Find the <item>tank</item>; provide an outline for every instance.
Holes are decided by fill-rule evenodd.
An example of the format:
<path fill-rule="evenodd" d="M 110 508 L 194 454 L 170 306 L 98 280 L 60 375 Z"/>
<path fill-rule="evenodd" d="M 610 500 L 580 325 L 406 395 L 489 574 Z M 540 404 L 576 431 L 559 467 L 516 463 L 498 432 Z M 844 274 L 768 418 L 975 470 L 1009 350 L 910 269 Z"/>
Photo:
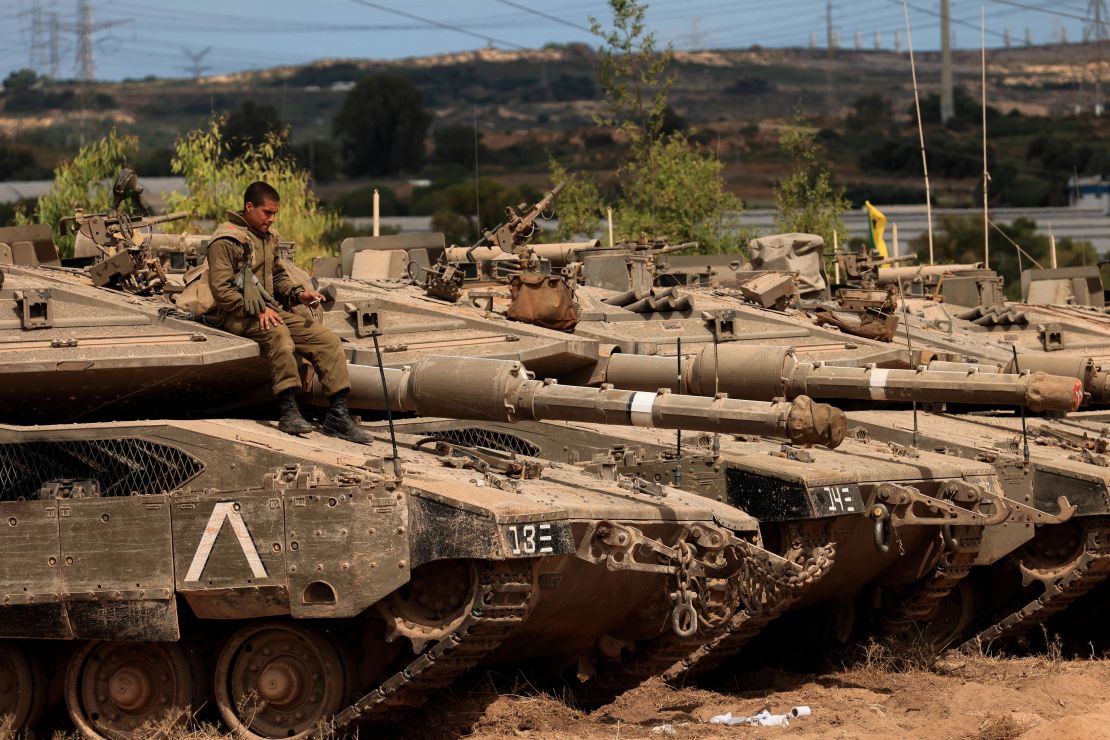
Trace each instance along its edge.
<path fill-rule="evenodd" d="M 227 727 L 261 737 L 308 737 L 322 720 L 338 733 L 412 707 L 472 666 L 533 661 L 589 677 L 582 693 L 609 697 L 683 659 L 696 666 L 700 647 L 743 629 L 748 635 L 777 615 L 826 574 L 833 553 L 819 546 L 788 560 L 762 547 L 757 522 L 739 508 L 662 485 L 646 486 L 629 478 L 602 480 L 577 467 L 522 455 L 498 456 L 472 446 L 401 437 L 399 453 L 380 438 L 367 448 L 314 434 L 302 439 L 281 433 L 254 412 L 268 407 L 267 370 L 255 343 L 184 318 L 155 290 L 96 286 L 86 270 L 44 264 L 0 267 L 0 342 L 10 353 L 0 390 L 0 512 L 10 529 L 0 573 L 1 713 L 13 715 L 15 728 L 31 728 L 46 706 L 62 702 L 79 732 L 94 737 L 116 736 L 188 707 L 213 706 Z M 549 419 L 779 437 L 793 444 L 840 444 L 845 429 L 843 412 L 803 397 L 770 403 L 565 385 L 530 378 L 517 360 L 426 356 L 405 370 L 353 366 L 355 408 L 454 415 L 482 422 Z M 525 333 L 540 347 L 566 348 L 541 333 Z"/>
<path fill-rule="evenodd" d="M 508 434 L 544 458 L 576 463 L 598 473 L 628 474 L 650 483 L 664 482 L 754 511 L 769 545 L 785 558 L 827 547 L 836 552 L 828 576 L 792 604 L 793 608 L 815 605 L 862 613 L 858 629 L 900 630 L 929 615 L 977 558 L 982 531 L 1005 519 L 1028 520 L 1041 512 L 1004 503 L 996 473 L 989 467 L 923 452 L 908 458 L 904 446 L 848 439 L 832 451 L 798 441 L 785 446 L 759 434 L 718 434 L 716 450 L 686 441 L 703 440 L 693 425 L 680 423 L 682 443 L 663 431 L 629 433 L 601 426 L 605 418 L 592 412 L 567 423 L 514 425 L 512 433 L 502 419 L 403 422 L 424 432 L 496 448 Z M 705 394 L 707 400 L 737 400 L 723 382 L 695 384 L 687 365 L 679 382 L 674 352 L 680 338 L 683 351 L 705 356 L 712 350 L 753 361 L 760 344 L 799 338 L 814 354 L 833 346 L 860 363 L 846 374 L 796 362 L 796 384 L 781 382 L 787 348 L 767 347 L 780 354 L 763 400 L 798 396 L 803 382 L 836 398 L 875 399 L 881 373 L 865 367 L 878 354 L 897 359 L 888 346 L 877 342 L 846 342 L 841 332 L 819 328 L 812 333 L 761 315 L 749 319 L 729 297 L 673 289 L 666 295 L 636 296 L 587 285 L 576 288 L 581 318 L 571 334 L 506 319 L 501 288 L 484 280 L 464 286 L 456 303 L 428 299 L 419 283 L 378 278 L 318 277 L 336 298 L 322 319 L 349 342 L 352 356 L 371 357 L 374 330 L 358 328 L 358 313 L 390 317 L 376 327 L 384 364 L 400 372 L 421 366 L 431 351 L 478 358 L 511 357 L 540 378 L 591 385 L 606 394 L 624 388 L 661 399 L 680 391 Z M 1040 408 L 1073 409 L 1078 405 L 1075 378 L 992 377 L 969 390 L 966 375 L 883 371 L 890 377 L 891 399 L 959 402 L 987 389 L 995 398 Z M 518 351 L 504 338 L 528 334 L 588 343 L 591 348 L 570 362 L 555 362 L 541 354 Z M 590 248 L 593 274 L 630 276 L 658 247 L 637 250 L 611 269 L 607 262 L 613 251 Z M 736 629 L 736 636 L 707 651 L 699 665 L 717 664 L 736 654 L 748 640 Z M 637 385 L 624 384 L 615 368 L 622 363 L 652 366 L 658 374 Z M 759 382 L 750 368 L 729 370 L 727 382 Z M 372 250 L 397 244 L 366 239 L 346 247 Z M 458 379 L 445 371 L 440 396 L 450 395 Z M 871 609 L 877 589 L 887 594 L 883 610 Z M 446 416 L 432 407 L 409 408 L 423 416 Z M 455 268 L 478 276 L 491 274 L 489 268 Z M 582 438 L 609 440 L 601 447 L 587 445 Z M 960 537 L 941 538 L 953 524 Z M 673 680 L 685 680 L 681 668 L 671 670 Z M 377 389 L 368 404 L 381 406 Z"/>
<path fill-rule="evenodd" d="M 1093 348 L 1080 348 L 1071 354 L 1034 348 L 1026 342 L 1016 354 L 1009 333 L 992 336 L 964 325 L 964 320 L 923 319 L 918 303 L 904 313 L 886 302 L 886 316 L 897 318 L 896 329 L 883 336 L 844 335 L 862 323 L 820 321 L 817 313 L 762 301 L 766 294 L 690 286 L 684 294 L 703 313 L 726 298 L 733 302 L 724 333 L 710 323 L 679 374 L 675 357 L 629 357 L 629 339 L 607 362 L 617 381 L 631 388 L 656 383 L 703 393 L 721 390 L 753 399 L 772 393 L 787 396 L 803 388 L 818 397 L 851 399 L 849 428 L 912 450 L 933 449 L 994 465 L 1010 506 L 1022 506 L 1021 516 L 984 530 L 973 578 L 951 592 L 942 611 L 951 617 L 950 640 L 973 636 L 989 646 L 1018 639 L 1106 580 L 1103 522 L 1107 511 L 1098 462 L 1089 430 L 1078 434 L 1069 421 L 1056 418 L 1036 419 L 1028 457 L 1022 439 L 1022 417 L 1016 407 L 1057 417 L 1081 400 L 1087 406 L 1104 402 L 1105 377 Z M 871 295 L 862 288 L 855 293 L 842 294 L 837 309 L 858 315 L 889 300 L 889 294 Z M 1045 403 L 1039 397 L 1037 371 L 1059 374 L 1053 382 L 1059 402 Z M 619 341 L 618 322 L 610 319 L 585 331 L 608 334 Z M 656 328 L 687 317 L 658 315 L 645 335 L 659 334 Z M 920 403 L 920 418 L 906 411 L 878 410 Z M 942 302 L 927 310 L 951 313 Z M 932 378 L 951 388 L 939 394 Z M 791 347 L 758 348 L 779 341 Z"/>

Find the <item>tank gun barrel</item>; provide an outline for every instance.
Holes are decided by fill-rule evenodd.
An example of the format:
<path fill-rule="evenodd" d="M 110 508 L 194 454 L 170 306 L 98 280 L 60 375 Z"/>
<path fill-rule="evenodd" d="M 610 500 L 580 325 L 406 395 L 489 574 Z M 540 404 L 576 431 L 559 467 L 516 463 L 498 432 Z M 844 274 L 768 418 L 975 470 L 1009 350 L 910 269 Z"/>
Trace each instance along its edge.
<path fill-rule="evenodd" d="M 683 381 L 688 393 L 709 396 L 720 391 L 736 398 L 768 400 L 780 397 L 793 398 L 804 395 L 820 399 L 844 399 L 877 401 L 954 403 L 1025 406 L 1034 411 L 1075 411 L 1083 399 L 1083 384 L 1075 378 L 1052 375 L 1040 371 L 1019 375 L 980 373 L 975 371 L 882 369 L 873 367 L 842 367 L 800 361 L 791 349 L 784 347 L 754 347 L 723 343 L 717 347 L 716 358 L 713 346 L 708 346 L 692 357 L 683 359 Z M 678 389 L 675 358 L 618 354 L 610 356 L 604 380 L 618 387 L 635 390 Z"/>
<path fill-rule="evenodd" d="M 1033 352 L 1019 354 L 1016 368 L 1012 360 L 1004 366 L 994 365 L 932 361 L 928 366 L 930 370 L 948 370 L 966 372 L 973 370 L 987 374 L 993 373 L 1012 374 L 1018 371 L 1038 372 L 1078 379 L 1092 404 L 1110 404 L 1110 373 L 1098 366 L 1093 358 L 1086 356 L 1067 355 Z"/>
<path fill-rule="evenodd" d="M 840 445 L 846 430 L 846 419 L 842 411 L 800 395 L 791 401 L 764 402 L 732 399 L 722 396 L 712 398 L 664 392 L 649 392 L 561 385 L 549 380 L 532 380 L 519 362 L 473 358 L 429 356 L 402 370 L 387 369 L 385 373 L 391 411 L 431 416 L 505 422 L 528 420 L 557 420 L 774 437 L 800 444 Z M 379 369 L 375 366 L 350 365 L 352 387 L 347 403 L 356 410 L 385 410 Z M 317 381 L 313 387 L 313 398 L 319 401 L 325 397 Z"/>

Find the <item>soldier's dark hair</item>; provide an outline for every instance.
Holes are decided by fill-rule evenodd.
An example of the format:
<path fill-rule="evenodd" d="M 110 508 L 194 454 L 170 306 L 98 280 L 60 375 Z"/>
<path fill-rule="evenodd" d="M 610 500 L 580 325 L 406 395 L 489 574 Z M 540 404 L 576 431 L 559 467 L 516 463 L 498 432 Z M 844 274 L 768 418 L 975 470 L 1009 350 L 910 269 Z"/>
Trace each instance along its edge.
<path fill-rule="evenodd" d="M 275 203 L 280 203 L 280 197 L 276 189 L 264 181 L 255 181 L 248 186 L 244 194 L 244 206 L 248 203 L 258 206 L 267 201 L 271 201 Z"/>

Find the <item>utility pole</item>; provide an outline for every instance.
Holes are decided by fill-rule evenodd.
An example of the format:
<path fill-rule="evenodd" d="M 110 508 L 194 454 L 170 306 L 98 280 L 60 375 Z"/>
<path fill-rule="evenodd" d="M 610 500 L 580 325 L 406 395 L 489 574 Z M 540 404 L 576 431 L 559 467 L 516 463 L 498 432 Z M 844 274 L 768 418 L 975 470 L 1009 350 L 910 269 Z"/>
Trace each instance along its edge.
<path fill-rule="evenodd" d="M 1010 30 L 1007 27 L 1004 31 L 1004 44 L 1006 48 L 1011 48 L 1012 44 L 1012 38 Z"/>
<path fill-rule="evenodd" d="M 122 20 L 103 21 L 94 23 L 90 0 L 78 0 L 78 21 L 76 26 L 77 44 L 76 49 L 77 77 L 80 82 L 90 83 L 95 80 L 94 44 L 96 32 L 132 21 Z"/>
<path fill-rule="evenodd" d="M 832 52 L 835 47 L 835 42 L 833 26 L 833 5 L 832 0 L 827 0 L 826 9 L 826 46 L 828 53 L 831 59 Z"/>
<path fill-rule="evenodd" d="M 950 0 L 941 0 L 940 4 L 941 22 L 941 61 L 942 65 L 941 76 L 941 120 L 945 125 L 954 117 L 954 104 L 953 81 L 950 29 Z"/>
<path fill-rule="evenodd" d="M 857 30 L 854 35 L 854 49 L 858 51 L 862 49 L 862 36 L 861 32 Z"/>
<path fill-rule="evenodd" d="M 60 51 L 59 47 L 60 33 L 60 26 L 58 13 L 54 12 L 50 13 L 49 32 L 49 51 L 50 77 L 55 80 L 58 79 L 60 72 Z"/>
<path fill-rule="evenodd" d="M 902 48 L 902 35 L 900 30 L 896 30 L 894 34 L 894 48 L 896 53 L 900 53 Z"/>
<path fill-rule="evenodd" d="M 1095 93 L 1094 110 L 1096 116 L 1101 116 L 1104 107 L 1103 103 L 1101 77 L 1103 60 L 1104 43 L 1107 38 L 1107 25 L 1108 15 L 1105 0 L 1089 0 L 1087 15 L 1083 37 L 1084 42 L 1094 42 L 1096 55 L 1095 74 Z"/>
<path fill-rule="evenodd" d="M 30 8 L 15 14 L 20 17 L 29 17 L 29 34 L 28 67 L 39 74 L 44 74 L 46 67 L 46 52 L 44 39 L 46 32 L 46 26 L 40 0 L 33 0 Z"/>
<path fill-rule="evenodd" d="M 1033 45 L 1033 41 L 1031 31 L 1027 26 L 1024 34 L 1024 46 L 1028 47 Z"/>
<path fill-rule="evenodd" d="M 80 82 L 91 83 L 95 78 L 95 69 L 93 45 L 94 26 L 91 5 L 88 0 L 78 0 L 78 16 L 76 53 L 77 63 L 77 78 Z"/>
<path fill-rule="evenodd" d="M 183 68 L 194 80 L 202 76 L 204 72 L 211 68 L 210 65 L 206 65 L 202 64 L 203 58 L 211 51 L 212 47 L 207 47 L 199 51 L 192 51 L 183 47 L 183 53 L 190 59 L 190 63 Z"/>
<path fill-rule="evenodd" d="M 875 51 L 881 50 L 882 46 L 881 33 L 875 30 L 873 37 L 873 47 Z"/>

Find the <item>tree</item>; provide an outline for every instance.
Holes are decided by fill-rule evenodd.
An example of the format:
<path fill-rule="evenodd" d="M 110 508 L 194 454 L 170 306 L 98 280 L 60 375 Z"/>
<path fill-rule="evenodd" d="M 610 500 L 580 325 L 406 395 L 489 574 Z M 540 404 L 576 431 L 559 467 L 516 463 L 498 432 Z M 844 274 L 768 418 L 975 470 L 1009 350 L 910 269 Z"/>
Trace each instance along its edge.
<path fill-rule="evenodd" d="M 490 151 L 482 142 L 483 134 L 479 133 L 475 142 L 475 130 L 469 126 L 461 125 L 452 126 L 438 127 L 433 131 L 433 157 L 436 162 L 447 164 L 453 164 L 469 168 L 474 168 L 476 153 L 480 161 L 486 161 Z"/>
<path fill-rule="evenodd" d="M 189 219 L 166 224 L 167 230 L 194 231 L 205 228 L 197 221 L 220 222 L 227 210 L 241 210 L 244 190 L 254 180 L 264 180 L 277 189 L 282 199 L 276 231 L 284 238 L 293 240 L 297 245 L 297 259 L 304 266 L 310 265 L 312 257 L 329 253 L 323 238 L 339 226 L 340 220 L 336 214 L 322 209 L 310 187 L 308 174 L 284 153 L 286 132 L 270 132 L 259 145 L 247 144 L 238 157 L 229 156 L 230 143 L 223 137 L 224 119 L 212 119 L 206 127 L 188 132 L 176 140 L 171 164 L 173 171 L 184 177 L 189 194 L 171 193 L 167 199 L 168 210 L 185 210 L 191 215 Z"/>
<path fill-rule="evenodd" d="M 599 83 L 606 95 L 605 111 L 594 118 L 598 125 L 619 128 L 629 136 L 634 151 L 645 149 L 649 154 L 655 143 L 662 137 L 669 93 L 675 76 L 666 72 L 674 56 L 670 44 L 662 51 L 657 50 L 654 33 L 644 34 L 647 6 L 633 0 L 608 0 L 613 16 L 612 27 L 606 31 L 597 18 L 590 17 L 591 32 L 602 40 Z"/>
<path fill-rule="evenodd" d="M 674 134 L 658 142 L 650 158 L 640 157 L 621 169 L 624 186 L 617 208 L 617 218 L 622 236 L 635 239 L 644 232 L 649 236 L 665 237 L 672 243 L 697 242 L 701 251 L 712 253 L 736 251 L 740 248 L 739 215 L 742 207 L 738 199 L 724 189 L 721 162 L 693 147 L 682 134 Z"/>
<path fill-rule="evenodd" d="M 419 169 L 424 162 L 424 140 L 432 118 L 425 111 L 421 92 L 409 79 L 398 75 L 376 74 L 363 79 L 347 94 L 343 104 L 333 123 L 333 129 L 341 147 L 345 170 L 352 175 L 368 174 L 378 176 Z"/>
<path fill-rule="evenodd" d="M 239 108 L 229 114 L 223 123 L 222 135 L 228 144 L 228 155 L 232 157 L 240 156 L 247 148 L 260 146 L 268 135 L 282 131 L 285 127 L 276 109 L 272 105 L 258 103 L 253 100 L 245 100 Z"/>
<path fill-rule="evenodd" d="M 13 71 L 6 76 L 3 82 L 3 87 L 5 92 L 25 91 L 31 89 L 39 82 L 39 78 L 35 71 L 28 68 Z"/>
<path fill-rule="evenodd" d="M 851 203 L 844 197 L 843 190 L 834 185 L 833 176 L 812 129 L 805 127 L 799 118 L 784 128 L 778 145 L 791 161 L 792 169 L 774 188 L 777 212 L 776 225 L 781 232 L 800 232 L 820 235 L 830 247 L 833 242 L 833 233 L 837 234 L 842 244 L 848 235 L 841 215 L 851 208 Z"/>
<path fill-rule="evenodd" d="M 569 174 L 552 156 L 549 160 L 550 177 L 552 188 L 562 182 L 564 187 L 555 203 L 555 212 L 560 222 L 556 237 L 561 241 L 570 241 L 577 237 L 592 238 L 597 231 L 602 209 L 602 203 L 596 184 L 585 176 L 578 174 Z"/>
<path fill-rule="evenodd" d="M 604 30 L 597 19 L 591 18 L 592 31 L 602 39 L 599 82 L 606 95 L 605 111 L 594 119 L 599 125 L 616 127 L 630 140 L 631 160 L 617 171 L 622 187 L 617 212 L 621 235 L 634 238 L 644 231 L 653 236 L 664 236 L 674 242 L 697 241 L 704 252 L 734 251 L 740 245 L 735 222 L 742 207 L 738 198 L 725 190 L 721 163 L 690 143 L 682 120 L 668 107 L 668 95 L 675 76 L 667 71 L 674 54 L 670 46 L 659 51 L 654 34 L 645 33 L 646 6 L 634 0 L 608 0 L 613 17 L 611 30 Z"/>
<path fill-rule="evenodd" d="M 81 148 L 72 160 L 63 161 L 54 171 L 54 182 L 51 190 L 39 198 L 34 213 L 36 222 L 51 224 L 55 229 L 55 240 L 63 257 L 72 256 L 74 238 L 70 235 L 62 235 L 57 227 L 62 218 L 73 215 L 75 208 L 81 208 L 88 212 L 102 212 L 110 208 L 112 201 L 112 184 L 120 169 L 128 165 L 138 152 L 139 139 L 131 134 L 118 134 L 114 129 L 104 137 Z"/>

